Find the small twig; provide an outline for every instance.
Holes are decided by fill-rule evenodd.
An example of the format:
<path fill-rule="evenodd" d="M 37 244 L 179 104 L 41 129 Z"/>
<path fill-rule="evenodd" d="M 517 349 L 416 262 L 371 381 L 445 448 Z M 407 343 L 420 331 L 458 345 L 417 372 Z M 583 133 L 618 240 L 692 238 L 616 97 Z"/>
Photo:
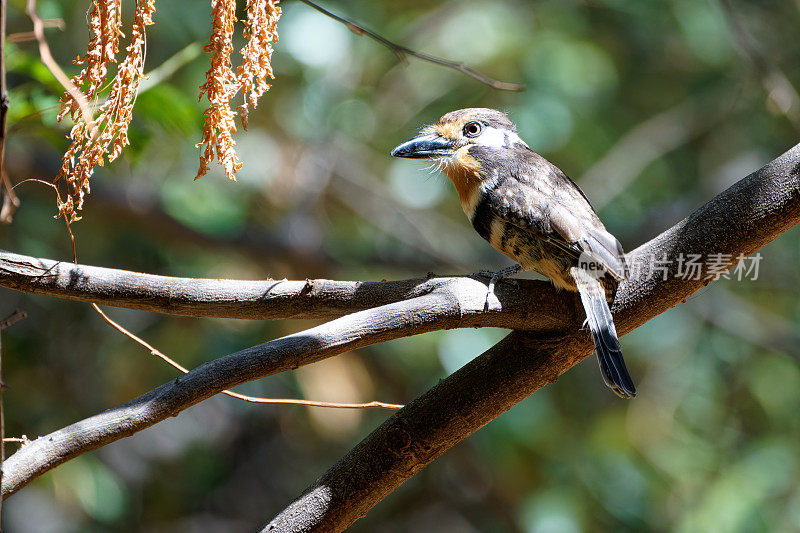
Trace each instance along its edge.
<path fill-rule="evenodd" d="M 35 32 L 31 31 L 29 32 L 19 32 L 7 35 L 6 41 L 10 43 L 16 43 L 36 40 L 36 36 Z M 66 26 L 63 19 L 59 18 L 55 18 L 53 19 L 43 19 L 42 22 L 44 28 L 56 28 L 64 32 Z"/>
<path fill-rule="evenodd" d="M 33 24 L 33 31 L 39 46 L 40 57 L 42 62 L 70 95 L 77 102 L 86 126 L 94 137 L 97 133 L 97 129 L 91 108 L 85 96 L 72 82 L 53 58 L 44 34 L 44 25 L 43 21 L 36 12 L 36 0 L 28 0 L 27 5 L 27 12 Z"/>
<path fill-rule="evenodd" d="M 398 410 L 403 408 L 404 404 L 394 404 L 375 401 L 360 403 L 350 403 L 328 402 L 298 399 L 279 399 L 255 397 L 241 394 L 225 389 L 222 393 L 241 400 L 254 403 L 269 404 L 286 404 L 301 405 L 315 407 L 349 409 L 380 408 L 392 410 Z"/>
<path fill-rule="evenodd" d="M 358 35 L 364 35 L 389 48 L 398 58 L 402 62 L 406 62 L 408 56 L 458 71 L 492 88 L 500 90 L 520 92 L 526 90 L 524 85 L 496 80 L 460 62 L 450 61 L 418 52 L 393 42 L 378 34 L 373 32 L 350 20 L 335 14 L 308 0 L 299 0 L 303 3 L 334 20 L 338 21 L 346 26 L 354 33 Z"/>
<path fill-rule="evenodd" d="M 16 310 L 10 315 L 4 319 L 0 320 L 0 331 L 9 327 L 19 321 L 27 317 L 27 313 L 23 311 Z"/>
<path fill-rule="evenodd" d="M 35 182 L 43 184 L 54 189 L 57 195 L 59 194 L 57 187 L 53 183 L 37 178 L 29 178 L 16 183 L 11 189 L 15 189 L 19 186 L 25 183 L 31 182 Z M 60 196 L 59 199 L 60 201 Z"/>
<path fill-rule="evenodd" d="M 364 403 L 343 403 L 293 399 L 280 399 L 257 397 L 242 394 L 223 389 L 222 393 L 234 398 L 253 403 L 268 404 L 289 404 L 331 408 L 371 408 L 375 407 L 396 410 L 402 409 L 404 406 L 400 404 L 393 404 L 376 401 Z M 94 302 L 90 304 L 103 320 L 123 334 L 149 350 L 151 354 L 157 356 L 170 365 L 185 374 L 190 371 L 157 349 L 125 328 L 105 314 Z"/>
<path fill-rule="evenodd" d="M 36 178 L 29 178 L 19 182 L 11 188 L 13 190 L 18 186 L 28 182 L 35 182 L 43 184 L 53 189 L 57 196 L 58 203 L 61 204 L 61 197 L 57 187 L 54 183 Z M 70 223 L 67 217 L 63 217 L 65 221 L 67 230 L 71 241 L 72 254 L 73 258 L 73 262 L 77 264 L 76 247 L 74 234 L 72 232 Z"/>

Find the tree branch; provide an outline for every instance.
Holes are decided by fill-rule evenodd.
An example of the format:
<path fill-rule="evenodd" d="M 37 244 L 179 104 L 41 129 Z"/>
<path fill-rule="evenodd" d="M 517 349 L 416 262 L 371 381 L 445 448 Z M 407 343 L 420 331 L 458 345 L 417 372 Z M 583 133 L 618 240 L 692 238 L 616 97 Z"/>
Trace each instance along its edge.
<path fill-rule="evenodd" d="M 268 524 L 263 532 L 342 531 L 400 485 L 448 449 L 563 373 L 592 352 L 586 333 L 574 331 L 559 335 L 515 332 L 394 414 L 355 447 Z M 800 221 L 800 144 L 779 158 L 734 185 L 685 219 L 632 253 L 629 258 L 632 264 L 664 255 L 674 260 L 682 253 L 749 255 Z M 708 283 L 708 279 L 686 280 L 677 278 L 672 267 L 667 278 L 640 276 L 620 286 L 613 307 L 618 330 L 624 334 L 681 302 Z"/>
<path fill-rule="evenodd" d="M 437 277 L 396 281 L 369 282 L 337 281 L 320 279 L 300 281 L 252 281 L 167 277 L 30 257 L 0 250 L 0 286 L 26 292 L 112 306 L 183 316 L 269 320 L 290 319 L 330 320 L 351 313 L 434 293 L 448 297 L 462 307 L 463 319 L 472 327 L 482 326 L 518 329 L 552 330 L 573 326 L 578 319 L 573 311 L 574 298 L 566 294 L 555 295 L 546 282 L 519 279 L 517 286 L 505 283 L 498 285 L 496 293 L 503 304 L 502 308 L 484 312 L 482 305 L 474 308 L 464 304 L 470 296 L 486 291 L 486 283 L 470 277 Z M 530 301 L 538 301 L 536 308 L 531 308 Z"/>

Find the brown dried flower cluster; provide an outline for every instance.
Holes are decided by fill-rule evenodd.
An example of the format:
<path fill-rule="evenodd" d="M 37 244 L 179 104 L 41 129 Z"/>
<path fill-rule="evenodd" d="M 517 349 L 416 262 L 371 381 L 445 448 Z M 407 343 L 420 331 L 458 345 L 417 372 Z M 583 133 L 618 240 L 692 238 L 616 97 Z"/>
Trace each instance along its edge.
<path fill-rule="evenodd" d="M 279 0 L 248 0 L 244 32 L 247 42 L 240 52 L 244 60 L 233 73 L 231 59 L 233 48 L 232 41 L 236 16 L 236 0 L 212 0 L 212 33 L 210 41 L 203 50 L 212 54 L 211 66 L 206 75 L 206 83 L 201 86 L 200 99 L 205 94 L 210 104 L 204 113 L 205 122 L 202 141 L 196 146 L 205 146 L 201 153 L 200 166 L 195 180 L 206 174 L 215 158 L 223 167 L 227 177 L 235 181 L 235 173 L 243 166 L 236 153 L 232 135 L 237 131 L 230 102 L 241 90 L 245 102 L 237 108 L 243 127 L 247 129 L 249 105 L 256 107 L 260 96 L 271 87 L 265 79 L 274 77 L 270 62 L 274 43 L 278 38 L 276 26 L 282 10 L 277 5 Z"/>
<path fill-rule="evenodd" d="M 205 51 L 212 54 L 210 67 L 206 74 L 206 82 L 200 86 L 201 91 L 199 99 L 206 95 L 210 105 L 204 112 L 205 122 L 202 141 L 197 146 L 205 145 L 200 158 L 200 167 L 195 180 L 206 174 L 209 169 L 209 163 L 214 160 L 215 150 L 217 159 L 224 168 L 227 176 L 233 179 L 234 175 L 242 166 L 235 151 L 232 135 L 236 130 L 234 119 L 234 113 L 228 104 L 239 89 L 239 84 L 231 65 L 231 55 L 233 51 L 232 39 L 236 20 L 236 0 L 212 0 L 212 33 L 209 44 L 204 47 Z"/>
<path fill-rule="evenodd" d="M 116 62 L 116 55 L 119 49 L 119 42 L 121 19 L 121 2 L 117 0 L 95 0 L 92 5 L 87 16 L 87 22 L 91 35 L 86 56 L 76 58 L 72 63 L 85 65 L 84 69 L 72 79 L 73 84 L 77 87 L 82 89 L 88 101 L 94 100 L 107 77 L 109 62 Z M 59 121 L 68 113 L 75 120 L 80 112 L 77 101 L 67 94 L 61 100 L 61 110 L 58 116 Z"/>
<path fill-rule="evenodd" d="M 63 179 L 67 185 L 67 194 L 58 200 L 58 215 L 70 222 L 81 219 L 77 213 L 83 206 L 85 195 L 90 192 L 90 180 L 96 167 L 115 160 L 129 142 L 127 134 L 140 82 L 144 75 L 145 28 L 153 23 L 154 0 L 136 0 L 135 18 L 125 59 L 119 65 L 106 100 L 99 103 L 99 94 L 106 84 L 109 63 L 116 62 L 120 44 L 122 0 L 93 0 L 87 16 L 90 38 L 87 54 L 73 61 L 85 67 L 71 81 L 86 98 L 83 106 L 67 92 L 62 99 L 59 121 L 68 115 L 76 122 L 70 133 L 71 142 L 56 180 Z M 232 137 L 236 130 L 231 102 L 241 90 L 245 102 L 237 108 L 243 127 L 247 128 L 249 106 L 257 107 L 258 100 L 270 87 L 266 78 L 274 78 L 270 63 L 274 43 L 278 38 L 276 25 L 281 13 L 277 0 L 247 0 L 244 33 L 246 44 L 241 50 L 243 60 L 234 73 L 231 62 L 233 33 L 236 21 L 236 0 L 212 0 L 212 36 L 204 51 L 211 53 L 211 64 L 199 97 L 207 96 L 210 107 L 204 112 L 205 122 L 202 141 L 196 146 L 205 146 L 201 153 L 199 170 L 196 179 L 203 176 L 215 159 L 222 165 L 228 178 L 235 180 L 235 173 L 243 166 L 237 155 Z M 94 111 L 97 116 L 93 123 L 89 111 Z"/>
<path fill-rule="evenodd" d="M 247 44 L 239 51 L 243 58 L 243 62 L 237 69 L 237 76 L 242 86 L 244 103 L 237 108 L 245 131 L 248 124 L 248 104 L 256 108 L 260 97 L 271 87 L 266 81 L 267 77 L 274 79 L 274 75 L 270 63 L 273 50 L 272 44 L 278 40 L 276 25 L 281 13 L 276 0 L 249 0 L 247 10 L 244 34 L 247 39 Z"/>
<path fill-rule="evenodd" d="M 62 166 L 56 179 L 65 179 L 68 185 L 67 199 L 58 201 L 59 217 L 63 216 L 70 222 L 81 219 L 76 212 L 82 208 L 85 194 L 90 192 L 89 180 L 97 166 L 103 166 L 106 156 L 109 163 L 119 156 L 124 146 L 129 144 L 127 133 L 132 116 L 132 110 L 140 82 L 143 76 L 145 37 L 146 26 L 152 25 L 155 9 L 154 0 L 137 0 L 130 44 L 126 47 L 126 57 L 120 65 L 107 98 L 97 109 L 96 128 L 86 124 L 81 117 L 78 102 L 67 93 L 63 99 L 59 120 L 68 113 L 76 123 L 69 134 L 72 142 L 64 157 Z M 115 62 L 119 44 L 121 0 L 95 0 L 88 16 L 88 22 L 92 34 L 87 55 L 74 61 L 87 66 L 71 81 L 91 100 L 95 100 L 107 76 L 108 62 Z"/>

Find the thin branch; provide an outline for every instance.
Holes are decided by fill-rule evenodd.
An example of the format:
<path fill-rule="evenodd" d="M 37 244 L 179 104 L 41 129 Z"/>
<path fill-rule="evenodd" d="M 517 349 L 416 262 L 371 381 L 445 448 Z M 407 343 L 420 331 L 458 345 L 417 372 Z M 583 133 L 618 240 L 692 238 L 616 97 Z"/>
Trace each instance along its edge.
<path fill-rule="evenodd" d="M 444 452 L 538 389 L 549 383 L 591 353 L 592 348 L 586 334 L 576 330 L 559 335 L 515 332 L 389 418 L 326 472 L 264 528 L 264 532 L 342 531 L 400 485 Z M 673 259 L 667 278 L 640 276 L 620 285 L 613 307 L 619 331 L 624 334 L 678 304 L 710 281 L 676 278 L 676 258 L 693 250 L 713 254 L 749 255 L 800 221 L 800 144 L 790 151 L 731 187 L 685 219 L 628 255 L 632 264 L 654 257 Z"/>
<path fill-rule="evenodd" d="M 28 0 L 27 5 L 27 12 L 33 24 L 33 32 L 38 42 L 40 57 L 42 62 L 48 69 L 62 86 L 78 104 L 82 116 L 87 128 L 94 138 L 97 131 L 96 125 L 91 108 L 85 96 L 72 82 L 53 58 L 44 33 L 44 25 L 43 21 L 39 16 L 36 10 L 36 0 Z"/>
<path fill-rule="evenodd" d="M 381 408 L 395 411 L 404 408 L 403 404 L 395 404 L 376 401 L 356 403 L 329 402 L 299 399 L 282 399 L 254 397 L 226 390 L 221 393 L 247 402 L 263 404 L 284 404 L 326 408 L 349 409 Z"/>
<path fill-rule="evenodd" d="M 8 43 L 16 43 L 36 40 L 36 36 L 35 32 L 31 31 L 29 32 L 20 32 L 9 34 L 6 38 Z M 55 18 L 53 19 L 43 19 L 42 22 L 44 28 L 56 28 L 64 32 L 66 26 L 62 18 Z"/>
<path fill-rule="evenodd" d="M 525 86 L 520 84 L 498 81 L 460 62 L 451 61 L 420 53 L 393 42 L 378 34 L 350 20 L 335 14 L 308 0 L 299 0 L 328 17 L 345 25 L 354 33 L 358 35 L 364 35 L 390 49 L 398 58 L 401 62 L 405 62 L 408 56 L 458 71 L 490 87 L 500 90 L 520 92 L 525 90 Z"/>
<path fill-rule="evenodd" d="M 296 530 L 342 530 L 400 484 L 459 441 L 587 356 L 593 350 L 587 334 L 581 330 L 582 317 L 575 316 L 576 299 L 538 282 L 538 299 L 526 300 L 554 310 L 554 315 L 539 314 L 551 327 L 539 324 L 534 332 L 517 332 L 392 416 L 275 520 L 286 525 L 286 517 L 294 512 Z M 456 285 L 461 291 L 428 292 L 413 298 L 346 315 L 319 326 L 207 362 L 188 373 L 129 402 L 35 440 L 18 450 L 6 463 L 7 482 L 2 495 L 9 496 L 45 472 L 77 456 L 155 424 L 223 390 L 244 382 L 293 368 L 374 343 L 434 330 L 475 325 L 485 301 L 485 284 L 469 278 L 456 278 L 472 285 Z M 613 308 L 620 333 L 624 334 L 684 300 L 711 281 L 707 279 L 682 279 L 676 275 L 678 255 L 702 251 L 708 254 L 730 254 L 729 267 L 738 254 L 750 254 L 800 221 L 800 145 L 735 185 L 679 223 L 629 255 L 632 267 L 662 255 L 673 260 L 666 279 L 639 269 L 638 277 L 620 285 Z M 503 309 L 485 314 L 502 323 L 507 298 L 525 290 L 499 293 Z M 91 279 L 74 280 L 80 285 L 91 286 Z M 359 283 L 351 295 L 357 299 Z M 126 287 L 129 293 L 136 293 L 136 287 Z"/>
<path fill-rule="evenodd" d="M 281 399 L 258 397 L 241 394 L 224 389 L 221 393 L 250 403 L 269 404 L 288 404 L 332 408 L 370 408 L 375 407 L 396 410 L 402 409 L 403 405 L 375 401 L 364 403 L 350 403 L 328 402 L 294 399 Z M 190 371 L 142 339 L 131 332 L 109 317 L 93 302 L 92 307 L 101 317 L 105 322 L 135 342 L 149 350 L 151 354 L 158 357 L 174 368 L 185 374 Z"/>
<path fill-rule="evenodd" d="M 27 313 L 23 311 L 16 310 L 10 315 L 4 319 L 0 320 L 0 331 L 9 327 L 19 321 L 27 317 Z"/>

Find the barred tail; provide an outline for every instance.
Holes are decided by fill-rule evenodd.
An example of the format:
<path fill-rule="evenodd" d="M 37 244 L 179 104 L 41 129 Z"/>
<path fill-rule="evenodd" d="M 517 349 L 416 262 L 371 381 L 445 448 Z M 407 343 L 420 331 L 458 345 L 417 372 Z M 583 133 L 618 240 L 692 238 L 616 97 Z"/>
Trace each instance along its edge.
<path fill-rule="evenodd" d="M 571 273 L 575 281 L 587 318 L 587 322 L 593 339 L 598 360 L 603 378 L 607 386 L 611 388 L 613 392 L 622 398 L 627 399 L 635 397 L 636 393 L 635 386 L 622 357 L 621 348 L 611 313 L 605 295 L 605 291 L 600 281 L 581 268 L 573 267 Z"/>

